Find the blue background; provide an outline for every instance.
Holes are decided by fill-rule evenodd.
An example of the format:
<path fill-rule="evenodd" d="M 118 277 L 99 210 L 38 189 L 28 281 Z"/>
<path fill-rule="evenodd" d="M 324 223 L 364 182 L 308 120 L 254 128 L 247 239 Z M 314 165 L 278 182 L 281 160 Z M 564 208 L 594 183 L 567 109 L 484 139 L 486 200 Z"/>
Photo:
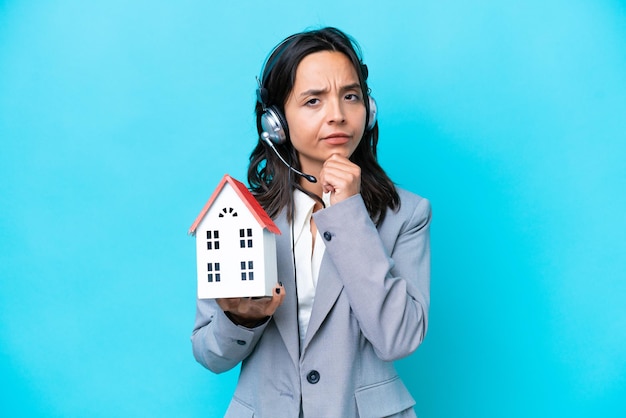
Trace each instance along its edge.
<path fill-rule="evenodd" d="M 187 230 L 225 172 L 245 181 L 246 160 L 256 140 L 253 118 L 255 78 L 268 51 L 284 37 L 312 26 L 337 25 L 361 42 L 380 113 L 380 160 L 396 183 L 431 199 L 434 209 L 432 232 L 433 268 L 431 322 L 425 344 L 411 357 L 397 364 L 416 400 L 419 417 L 626 417 L 626 163 L 626 5 L 623 0 L 588 0 L 341 2 L 335 0 L 239 2 L 136 0 L 30 2 L 0 0 L 0 381 L 0 415 L 6 417 L 221 417 L 235 386 L 237 370 L 215 376 L 194 362 L 189 341 L 195 310 L 195 246 Z"/>

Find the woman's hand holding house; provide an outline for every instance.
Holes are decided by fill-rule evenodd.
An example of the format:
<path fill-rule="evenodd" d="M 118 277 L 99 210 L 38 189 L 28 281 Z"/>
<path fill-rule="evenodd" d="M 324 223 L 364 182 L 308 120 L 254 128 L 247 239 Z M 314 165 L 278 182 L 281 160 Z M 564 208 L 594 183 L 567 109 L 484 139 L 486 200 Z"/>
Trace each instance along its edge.
<path fill-rule="evenodd" d="M 285 290 L 282 284 L 277 284 L 273 292 L 271 297 L 251 298 L 218 298 L 216 301 L 220 307 L 226 314 L 233 323 L 249 328 L 253 328 L 262 324 L 268 320 L 274 313 L 284 300 L 285 294 Z"/>

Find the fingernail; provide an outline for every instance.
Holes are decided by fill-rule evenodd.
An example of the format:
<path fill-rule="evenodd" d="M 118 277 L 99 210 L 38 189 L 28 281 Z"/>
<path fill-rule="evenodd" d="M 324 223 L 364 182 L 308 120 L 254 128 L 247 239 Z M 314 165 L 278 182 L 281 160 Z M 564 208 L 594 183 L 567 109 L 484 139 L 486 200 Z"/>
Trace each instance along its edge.
<path fill-rule="evenodd" d="M 282 288 L 283 285 L 281 281 L 279 281 L 279 284 Z"/>
<path fill-rule="evenodd" d="M 276 288 L 276 293 L 277 295 L 280 294 L 281 290 L 280 288 Z"/>

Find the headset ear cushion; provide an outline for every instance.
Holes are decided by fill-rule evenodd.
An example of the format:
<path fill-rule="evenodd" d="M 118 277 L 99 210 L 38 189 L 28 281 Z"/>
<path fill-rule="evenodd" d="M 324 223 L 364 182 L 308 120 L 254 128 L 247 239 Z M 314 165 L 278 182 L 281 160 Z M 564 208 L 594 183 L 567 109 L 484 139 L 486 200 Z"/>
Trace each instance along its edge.
<path fill-rule="evenodd" d="M 270 106 L 265 111 L 261 117 L 261 126 L 264 132 L 268 133 L 270 140 L 276 144 L 283 144 L 287 141 L 288 133 L 288 129 L 286 121 L 281 112 L 274 106 Z"/>
<path fill-rule="evenodd" d="M 375 99 L 370 95 L 369 97 L 368 95 L 369 101 L 369 105 L 368 124 L 366 128 L 367 132 L 373 129 L 376 124 L 377 120 L 377 105 Z"/>

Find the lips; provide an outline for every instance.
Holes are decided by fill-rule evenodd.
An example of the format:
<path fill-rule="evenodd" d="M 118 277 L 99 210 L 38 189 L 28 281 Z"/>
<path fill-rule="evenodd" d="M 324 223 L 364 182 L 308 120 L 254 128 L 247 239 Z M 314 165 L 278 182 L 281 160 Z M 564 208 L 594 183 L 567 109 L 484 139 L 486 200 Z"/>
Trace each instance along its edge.
<path fill-rule="evenodd" d="M 325 136 L 323 139 L 325 142 L 334 145 L 341 145 L 346 143 L 350 141 L 351 137 L 351 136 L 345 133 L 332 133 L 332 134 Z"/>

